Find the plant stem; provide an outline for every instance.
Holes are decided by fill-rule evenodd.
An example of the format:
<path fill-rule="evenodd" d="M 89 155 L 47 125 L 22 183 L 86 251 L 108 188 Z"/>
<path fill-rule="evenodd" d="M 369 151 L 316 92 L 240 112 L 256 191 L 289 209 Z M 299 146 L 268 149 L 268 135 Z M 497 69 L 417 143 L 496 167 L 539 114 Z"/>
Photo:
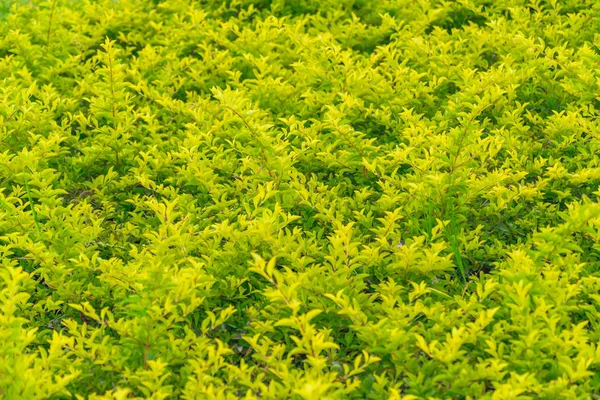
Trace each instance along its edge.
<path fill-rule="evenodd" d="M 28 183 L 26 180 L 25 185 L 27 191 L 28 197 L 28 198 L 30 206 L 35 223 L 37 233 L 40 235 L 41 231 L 37 215 L 33 201 L 30 188 Z"/>
<path fill-rule="evenodd" d="M 52 4 L 51 12 L 49 21 L 47 35 L 46 42 L 46 46 L 50 45 L 49 44 L 51 33 L 52 23 L 54 15 L 57 2 L 57 0 L 54 0 Z"/>

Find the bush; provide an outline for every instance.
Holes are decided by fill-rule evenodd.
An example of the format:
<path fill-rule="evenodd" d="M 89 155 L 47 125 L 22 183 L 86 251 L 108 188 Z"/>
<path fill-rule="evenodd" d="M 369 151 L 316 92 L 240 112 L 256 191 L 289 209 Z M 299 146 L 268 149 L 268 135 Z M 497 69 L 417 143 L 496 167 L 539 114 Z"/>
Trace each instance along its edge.
<path fill-rule="evenodd" d="M 600 204 L 600 128 L 600 3 L 590 0 L 489 1 L 393 0 L 98 0 L 53 0 L 1 3 L 0 18 L 0 397 L 11 399 L 230 399 L 363 399 L 588 399 L 600 392 Z"/>

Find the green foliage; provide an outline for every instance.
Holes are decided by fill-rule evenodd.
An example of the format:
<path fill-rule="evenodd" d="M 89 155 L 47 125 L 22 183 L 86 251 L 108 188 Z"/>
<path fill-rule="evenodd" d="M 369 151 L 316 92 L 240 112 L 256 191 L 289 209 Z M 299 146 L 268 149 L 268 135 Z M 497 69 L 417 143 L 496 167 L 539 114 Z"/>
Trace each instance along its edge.
<path fill-rule="evenodd" d="M 284 399 L 591 399 L 600 392 L 600 127 L 600 3 L 590 0 L 464 0 L 453 2 L 438 0 L 54 0 L 0 2 L 0 397 L 7 399 Z"/>

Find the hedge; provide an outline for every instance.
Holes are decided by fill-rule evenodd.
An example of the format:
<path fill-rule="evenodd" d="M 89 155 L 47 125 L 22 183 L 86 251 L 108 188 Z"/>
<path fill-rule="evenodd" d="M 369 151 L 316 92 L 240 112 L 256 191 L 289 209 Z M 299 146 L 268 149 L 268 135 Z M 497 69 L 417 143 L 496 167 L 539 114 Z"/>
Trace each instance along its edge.
<path fill-rule="evenodd" d="M 600 394 L 600 125 L 600 2 L 593 0 L 54 0 L 0 2 L 0 398 L 10 399 L 595 399 Z"/>

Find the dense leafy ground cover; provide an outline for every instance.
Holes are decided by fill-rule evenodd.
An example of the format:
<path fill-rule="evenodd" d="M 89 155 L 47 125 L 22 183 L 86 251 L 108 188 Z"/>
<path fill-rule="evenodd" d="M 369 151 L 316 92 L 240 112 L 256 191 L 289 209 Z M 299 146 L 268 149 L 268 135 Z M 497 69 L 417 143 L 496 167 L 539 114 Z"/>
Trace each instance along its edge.
<path fill-rule="evenodd" d="M 300 399 L 389 398 L 590 399 L 600 393 L 600 213 L 598 185 L 600 181 L 600 2 L 593 0 L 464 0 L 453 3 L 435 0 L 122 0 L 78 1 L 2 1 L 0 35 L 0 397 L 7 399 L 168 399 L 285 398 Z"/>

